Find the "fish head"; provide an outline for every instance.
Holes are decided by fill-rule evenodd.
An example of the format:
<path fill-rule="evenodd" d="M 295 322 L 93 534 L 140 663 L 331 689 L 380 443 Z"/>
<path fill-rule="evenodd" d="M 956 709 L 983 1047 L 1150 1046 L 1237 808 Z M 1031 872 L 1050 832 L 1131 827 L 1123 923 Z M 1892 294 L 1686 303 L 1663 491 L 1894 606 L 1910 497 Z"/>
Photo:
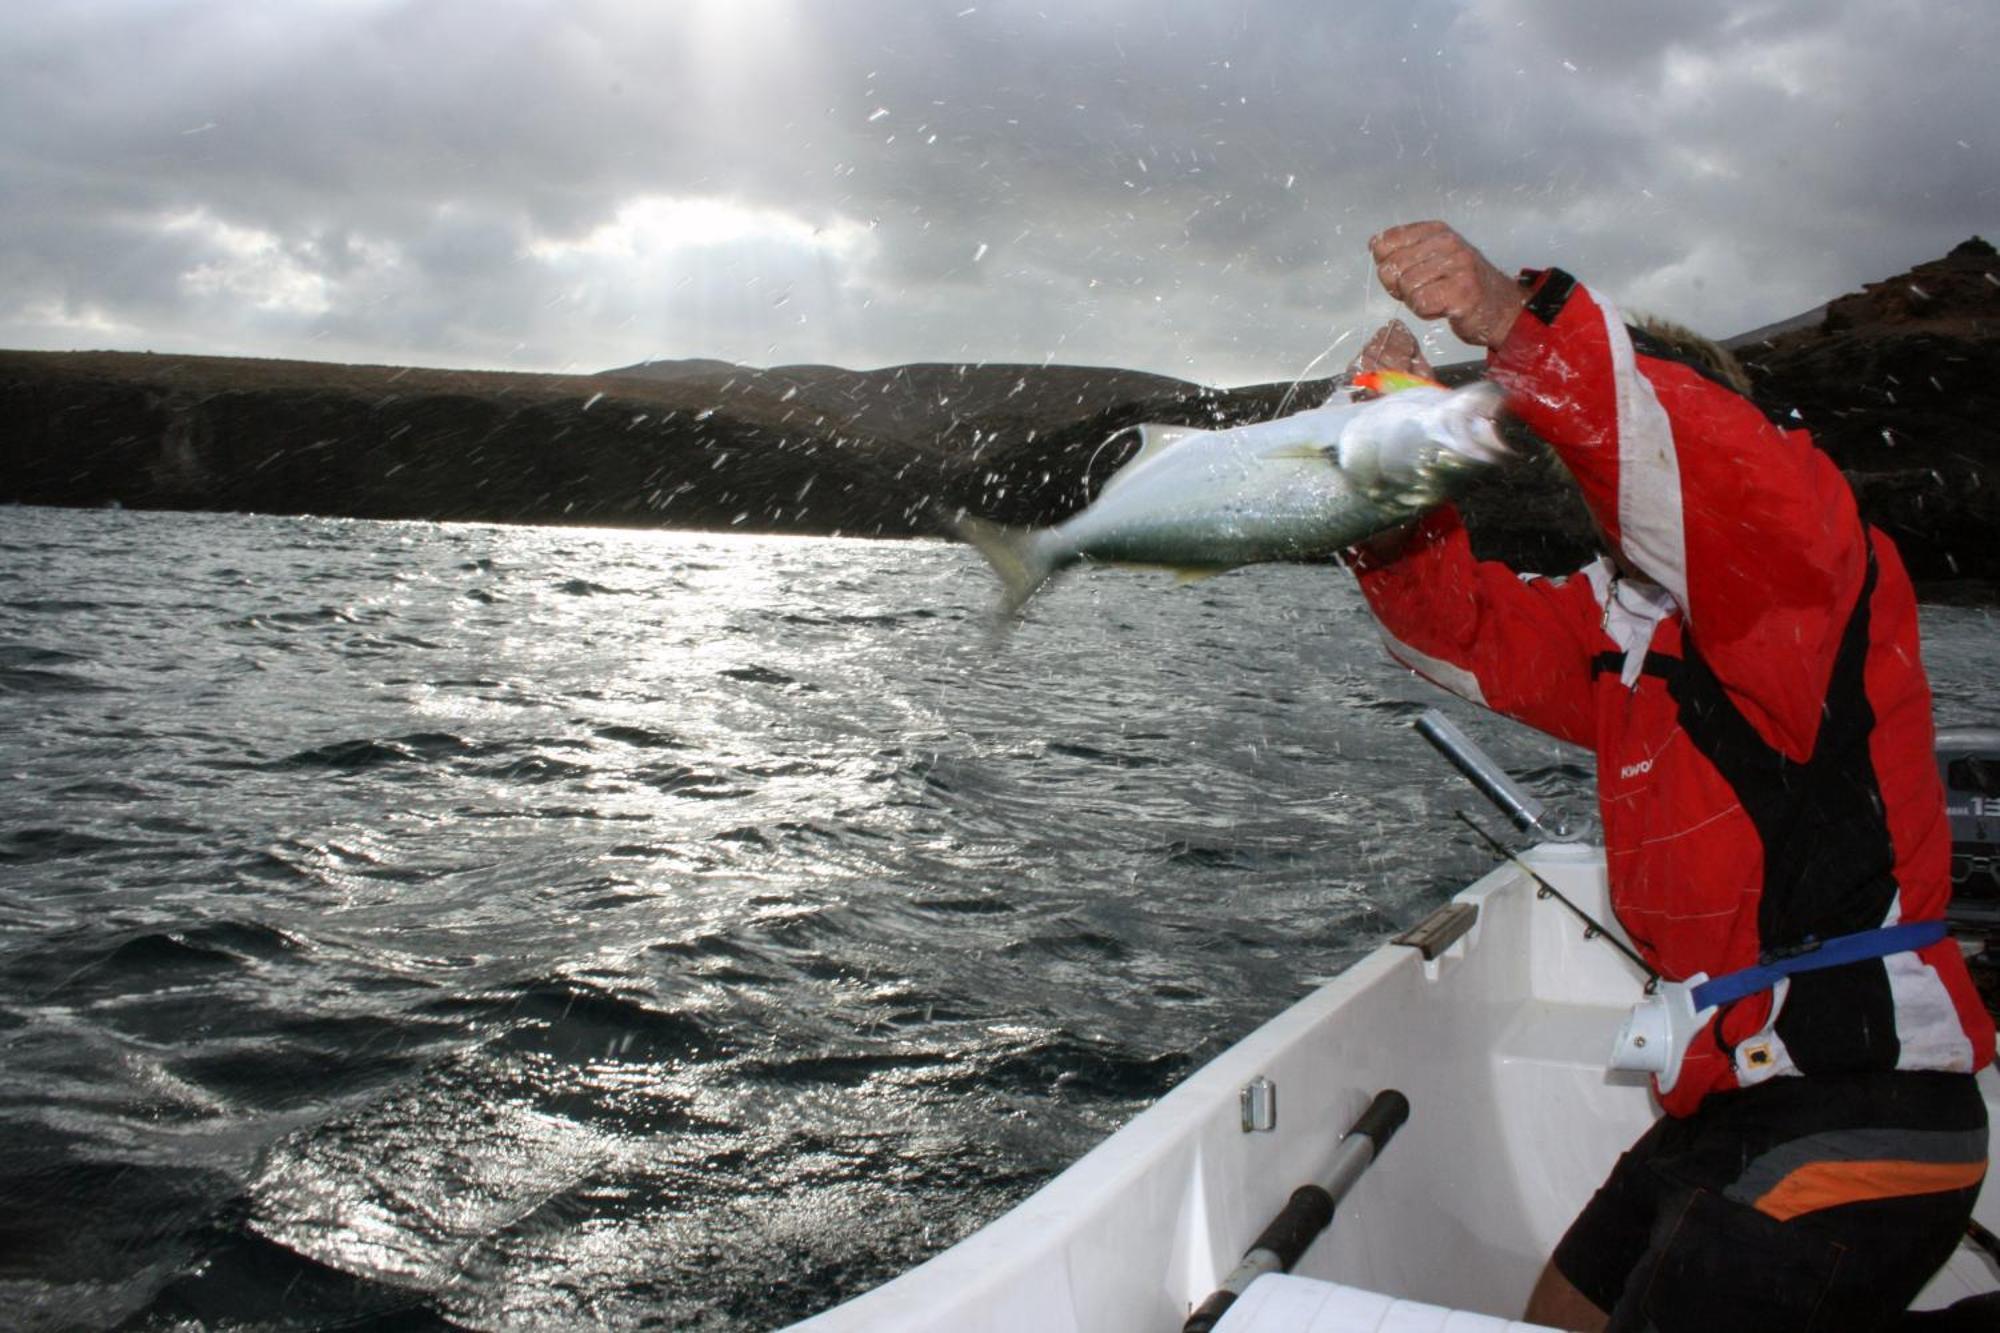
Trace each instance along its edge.
<path fill-rule="evenodd" d="M 1502 396 L 1498 386 L 1483 381 L 1455 390 L 1432 384 L 1415 385 L 1357 405 L 1342 430 L 1337 447 L 1339 464 L 1356 488 L 1378 501 L 1427 507 L 1448 495 L 1456 478 L 1512 456 L 1499 436 L 1495 420 Z"/>

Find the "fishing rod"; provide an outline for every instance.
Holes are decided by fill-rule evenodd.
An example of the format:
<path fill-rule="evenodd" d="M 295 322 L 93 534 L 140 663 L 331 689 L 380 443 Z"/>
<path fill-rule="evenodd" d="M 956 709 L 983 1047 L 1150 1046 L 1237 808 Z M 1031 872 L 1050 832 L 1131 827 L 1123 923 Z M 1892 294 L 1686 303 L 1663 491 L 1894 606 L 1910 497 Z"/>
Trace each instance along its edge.
<path fill-rule="evenodd" d="M 1506 847 L 1463 811 L 1454 811 L 1455 815 L 1470 828 L 1500 857 L 1511 862 L 1531 878 L 1537 886 L 1537 899 L 1553 898 L 1586 925 L 1584 939 L 1601 939 L 1629 959 L 1646 976 L 1645 991 L 1650 995 L 1660 982 L 1660 975 L 1633 949 L 1539 874 L 1514 852 Z"/>
<path fill-rule="evenodd" d="M 1526 792 L 1470 738 L 1438 710 L 1429 708 L 1415 721 L 1414 728 L 1523 833 L 1553 841 L 1566 840 L 1569 830 L 1559 818 L 1552 818 L 1544 805 Z"/>
<path fill-rule="evenodd" d="M 1494 760 L 1437 709 L 1429 709 L 1416 720 L 1415 729 L 1512 822 L 1521 832 L 1557 841 L 1568 837 L 1565 824 L 1517 784 Z M 1536 883 L 1538 899 L 1554 899 L 1585 924 L 1585 940 L 1601 938 L 1636 965 L 1646 977 L 1645 992 L 1652 995 L 1661 977 L 1640 955 L 1538 873 L 1463 811 L 1455 811 L 1455 816 L 1473 830 L 1497 856 L 1513 863 Z"/>

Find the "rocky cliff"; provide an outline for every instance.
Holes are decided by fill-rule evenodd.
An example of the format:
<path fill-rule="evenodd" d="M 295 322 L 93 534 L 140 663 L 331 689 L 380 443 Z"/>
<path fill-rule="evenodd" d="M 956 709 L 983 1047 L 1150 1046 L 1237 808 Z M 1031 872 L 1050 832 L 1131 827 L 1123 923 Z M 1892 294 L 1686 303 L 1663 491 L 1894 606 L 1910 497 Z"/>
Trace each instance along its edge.
<path fill-rule="evenodd" d="M 1147 420 L 1216 427 L 1323 401 L 1331 381 L 1217 390 L 1150 374 L 1079 367 L 937 364 L 862 371 L 806 366 L 754 369 L 713 361 L 652 363 L 592 376 L 543 376 L 141 354 L 0 352 L 0 502 L 230 510 L 367 517 L 679 526 L 898 536 L 940 532 L 960 508 L 1016 524 L 1050 522 L 1079 507 L 1135 447 L 1127 427 Z M 1917 577 L 1938 586 L 2000 580 L 2000 416 L 2000 261 L 1977 239 L 1934 262 L 1828 303 L 1817 320 L 1787 321 L 1738 342 L 1759 396 L 1772 411 L 1797 416 L 1852 478 L 1867 515 L 1895 535 Z M 1464 505 L 1482 552 L 1531 568 L 1567 569 L 1589 554 L 1589 526 L 1558 468 L 1527 441 L 1529 462 L 1489 479 Z"/>
<path fill-rule="evenodd" d="M 1974 237 L 1937 260 L 1830 302 L 1820 323 L 1736 350 L 1752 374 L 1758 396 L 1774 409 L 1797 410 L 1819 445 L 1848 473 L 1866 515 L 1892 535 L 1919 580 L 2000 580 L 2000 259 L 1992 245 Z"/>

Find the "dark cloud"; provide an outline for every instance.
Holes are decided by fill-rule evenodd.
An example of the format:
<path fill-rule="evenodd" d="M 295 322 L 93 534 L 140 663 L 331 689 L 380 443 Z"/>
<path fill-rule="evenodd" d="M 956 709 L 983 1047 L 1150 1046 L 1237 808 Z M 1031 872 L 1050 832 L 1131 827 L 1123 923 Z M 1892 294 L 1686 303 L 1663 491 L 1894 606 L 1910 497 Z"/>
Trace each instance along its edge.
<path fill-rule="evenodd" d="M 1504 263 L 1561 262 L 1618 297 L 1726 332 L 1787 314 L 1995 226 L 2000 154 L 1982 55 L 2000 35 L 1991 5 L 1814 0 L 1627 6 L 1580 0 L 1325 6 L 1308 0 L 1099 0 L 1084 6 L 898 0 L 478 3 L 474 0 L 301 1 L 284 5 L 130 2 L 8 8 L 0 20 L 0 345 L 100 345 L 546 368 L 690 355 L 865 365 L 946 356 L 1115 362 L 1224 382 L 1291 374 L 1392 312 L 1371 286 L 1361 243 L 1378 227 L 1417 216 L 1450 216 Z"/>

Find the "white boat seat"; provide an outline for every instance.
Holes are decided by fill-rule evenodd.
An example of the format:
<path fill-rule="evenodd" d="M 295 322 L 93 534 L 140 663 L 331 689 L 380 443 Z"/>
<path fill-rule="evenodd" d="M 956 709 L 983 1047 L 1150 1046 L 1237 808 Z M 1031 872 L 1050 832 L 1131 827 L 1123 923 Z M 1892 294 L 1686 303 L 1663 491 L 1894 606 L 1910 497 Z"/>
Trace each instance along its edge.
<path fill-rule="evenodd" d="M 1532 1333 L 1545 1327 L 1403 1299 L 1359 1288 L 1290 1274 L 1268 1274 L 1255 1280 L 1218 1323 L 1214 1333 Z"/>

